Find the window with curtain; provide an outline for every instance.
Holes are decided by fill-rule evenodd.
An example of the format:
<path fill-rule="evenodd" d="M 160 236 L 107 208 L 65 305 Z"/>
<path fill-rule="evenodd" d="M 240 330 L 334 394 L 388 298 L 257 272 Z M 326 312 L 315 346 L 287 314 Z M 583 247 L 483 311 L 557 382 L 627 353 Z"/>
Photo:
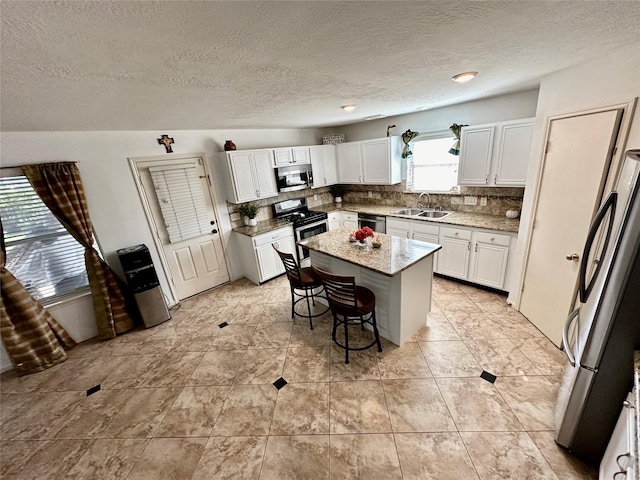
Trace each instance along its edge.
<path fill-rule="evenodd" d="M 444 134 L 416 138 L 412 144 L 413 157 L 412 162 L 412 182 L 414 191 L 443 192 L 449 192 L 457 188 L 458 174 L 458 156 L 450 154 L 449 150 L 456 140 L 452 133 L 442 133 Z"/>
<path fill-rule="evenodd" d="M 0 178 L 0 214 L 2 218 L 7 255 L 6 266 L 31 294 L 35 298 L 39 300 L 46 299 L 50 300 L 81 290 L 87 290 L 88 280 L 84 258 L 84 248 L 73 238 L 39 198 L 26 177 L 20 175 Z"/>

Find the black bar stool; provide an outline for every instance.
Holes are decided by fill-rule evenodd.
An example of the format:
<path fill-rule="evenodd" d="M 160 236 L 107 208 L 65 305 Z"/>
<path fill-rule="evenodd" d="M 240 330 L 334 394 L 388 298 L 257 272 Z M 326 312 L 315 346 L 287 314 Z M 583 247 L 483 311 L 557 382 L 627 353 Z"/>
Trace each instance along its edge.
<path fill-rule="evenodd" d="M 297 315 L 304 318 L 308 318 L 310 325 L 310 329 L 313 330 L 313 324 L 312 319 L 323 315 L 329 311 L 329 306 L 320 313 L 312 314 L 310 300 L 315 307 L 315 298 L 325 291 L 322 282 L 311 267 L 306 267 L 300 268 L 296 262 L 295 258 L 292 254 L 279 251 L 274 245 L 272 245 L 282 261 L 289 281 L 291 293 L 292 304 L 291 317 Z M 308 315 L 303 315 L 295 311 L 295 305 L 303 300 L 306 300 L 308 310 Z M 300 294 L 298 291 L 304 291 Z"/>
<path fill-rule="evenodd" d="M 370 289 L 355 284 L 355 277 L 338 276 L 313 266 L 311 267 L 322 281 L 334 319 L 332 337 L 335 343 L 345 350 L 345 363 L 349 364 L 349 350 L 365 350 L 377 344 L 378 351 L 382 352 L 375 312 L 375 295 Z M 371 344 L 361 347 L 349 347 L 348 329 L 349 325 L 360 325 L 363 330 L 365 322 L 371 324 L 375 338 Z M 339 342 L 336 337 L 337 326 L 344 323 L 344 345 Z M 337 317 L 342 316 L 342 321 Z"/>

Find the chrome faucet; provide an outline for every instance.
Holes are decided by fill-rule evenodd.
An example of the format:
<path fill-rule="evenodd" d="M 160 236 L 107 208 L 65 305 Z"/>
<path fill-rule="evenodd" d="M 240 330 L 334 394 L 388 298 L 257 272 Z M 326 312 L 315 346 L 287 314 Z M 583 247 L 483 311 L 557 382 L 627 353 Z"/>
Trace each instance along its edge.
<path fill-rule="evenodd" d="M 421 200 L 424 195 L 427 195 L 427 203 L 426 207 L 428 208 L 430 203 L 430 196 L 428 192 L 421 192 L 418 199 L 418 207 L 423 208 L 425 207 L 425 205 L 421 203 Z"/>

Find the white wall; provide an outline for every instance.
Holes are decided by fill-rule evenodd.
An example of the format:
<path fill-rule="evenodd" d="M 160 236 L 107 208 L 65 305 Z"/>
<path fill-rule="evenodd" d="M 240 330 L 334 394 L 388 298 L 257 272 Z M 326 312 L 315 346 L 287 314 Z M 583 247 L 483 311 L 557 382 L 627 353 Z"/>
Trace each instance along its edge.
<path fill-rule="evenodd" d="M 2 167 L 48 162 L 77 161 L 85 189 L 90 213 L 97 239 L 108 263 L 123 278 L 116 251 L 121 248 L 141 243 L 148 245 L 157 269 L 162 289 L 172 305 L 175 301 L 170 295 L 167 277 L 159 267 L 160 261 L 129 166 L 127 158 L 165 154 L 164 146 L 157 144 L 157 138 L 166 133 L 176 141 L 172 146 L 175 153 L 205 153 L 215 183 L 221 179 L 213 156 L 222 151 L 225 140 L 232 139 L 239 149 L 321 144 L 321 131 L 313 129 L 278 129 L 274 130 L 234 130 L 134 132 L 5 132 L 0 134 L 2 149 Z M 95 324 L 90 295 L 64 306 L 51 309 L 54 315 L 77 342 L 95 335 Z M 239 262 L 233 253 L 233 245 L 229 245 L 230 227 L 224 195 L 218 182 L 214 187 L 220 225 L 230 262 L 230 273 L 234 279 L 240 274 Z M 0 355 L 0 370 L 7 368 L 3 351 Z"/>
<path fill-rule="evenodd" d="M 385 137 L 388 124 L 395 124 L 392 134 L 398 136 L 408 129 L 422 133 L 445 131 L 454 123 L 470 125 L 474 125 L 525 118 L 534 117 L 536 112 L 538 89 L 483 99 L 435 109 L 422 111 L 410 114 L 379 119 L 351 125 L 335 127 L 324 133 L 345 133 L 345 141 L 354 141 Z"/>
<path fill-rule="evenodd" d="M 632 98 L 640 96 L 640 51 L 635 48 L 554 73 L 542 79 L 539 92 L 535 126 L 528 170 L 527 183 L 523 202 L 519 234 L 519 239 L 526 239 L 530 234 L 534 204 L 534 197 L 543 154 L 543 145 L 546 132 L 547 119 L 551 116 L 585 110 L 590 108 L 629 102 Z M 636 109 L 626 149 L 640 148 L 640 109 Z M 516 257 L 520 262 L 515 273 L 517 278 L 521 278 L 524 266 L 524 242 L 520 242 L 520 247 Z M 510 292 L 510 300 L 515 303 L 519 301 L 522 283 L 520 280 L 517 287 Z"/>

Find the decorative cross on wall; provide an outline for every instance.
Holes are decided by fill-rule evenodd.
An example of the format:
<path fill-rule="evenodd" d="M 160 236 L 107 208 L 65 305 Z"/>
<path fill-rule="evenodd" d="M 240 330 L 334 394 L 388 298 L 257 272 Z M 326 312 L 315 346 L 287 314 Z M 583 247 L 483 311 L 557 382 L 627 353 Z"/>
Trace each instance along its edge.
<path fill-rule="evenodd" d="M 158 144 L 161 144 L 165 146 L 166 152 L 167 153 L 173 153 L 171 145 L 172 144 L 174 143 L 174 139 L 169 137 L 165 134 L 164 134 L 158 139 Z"/>

